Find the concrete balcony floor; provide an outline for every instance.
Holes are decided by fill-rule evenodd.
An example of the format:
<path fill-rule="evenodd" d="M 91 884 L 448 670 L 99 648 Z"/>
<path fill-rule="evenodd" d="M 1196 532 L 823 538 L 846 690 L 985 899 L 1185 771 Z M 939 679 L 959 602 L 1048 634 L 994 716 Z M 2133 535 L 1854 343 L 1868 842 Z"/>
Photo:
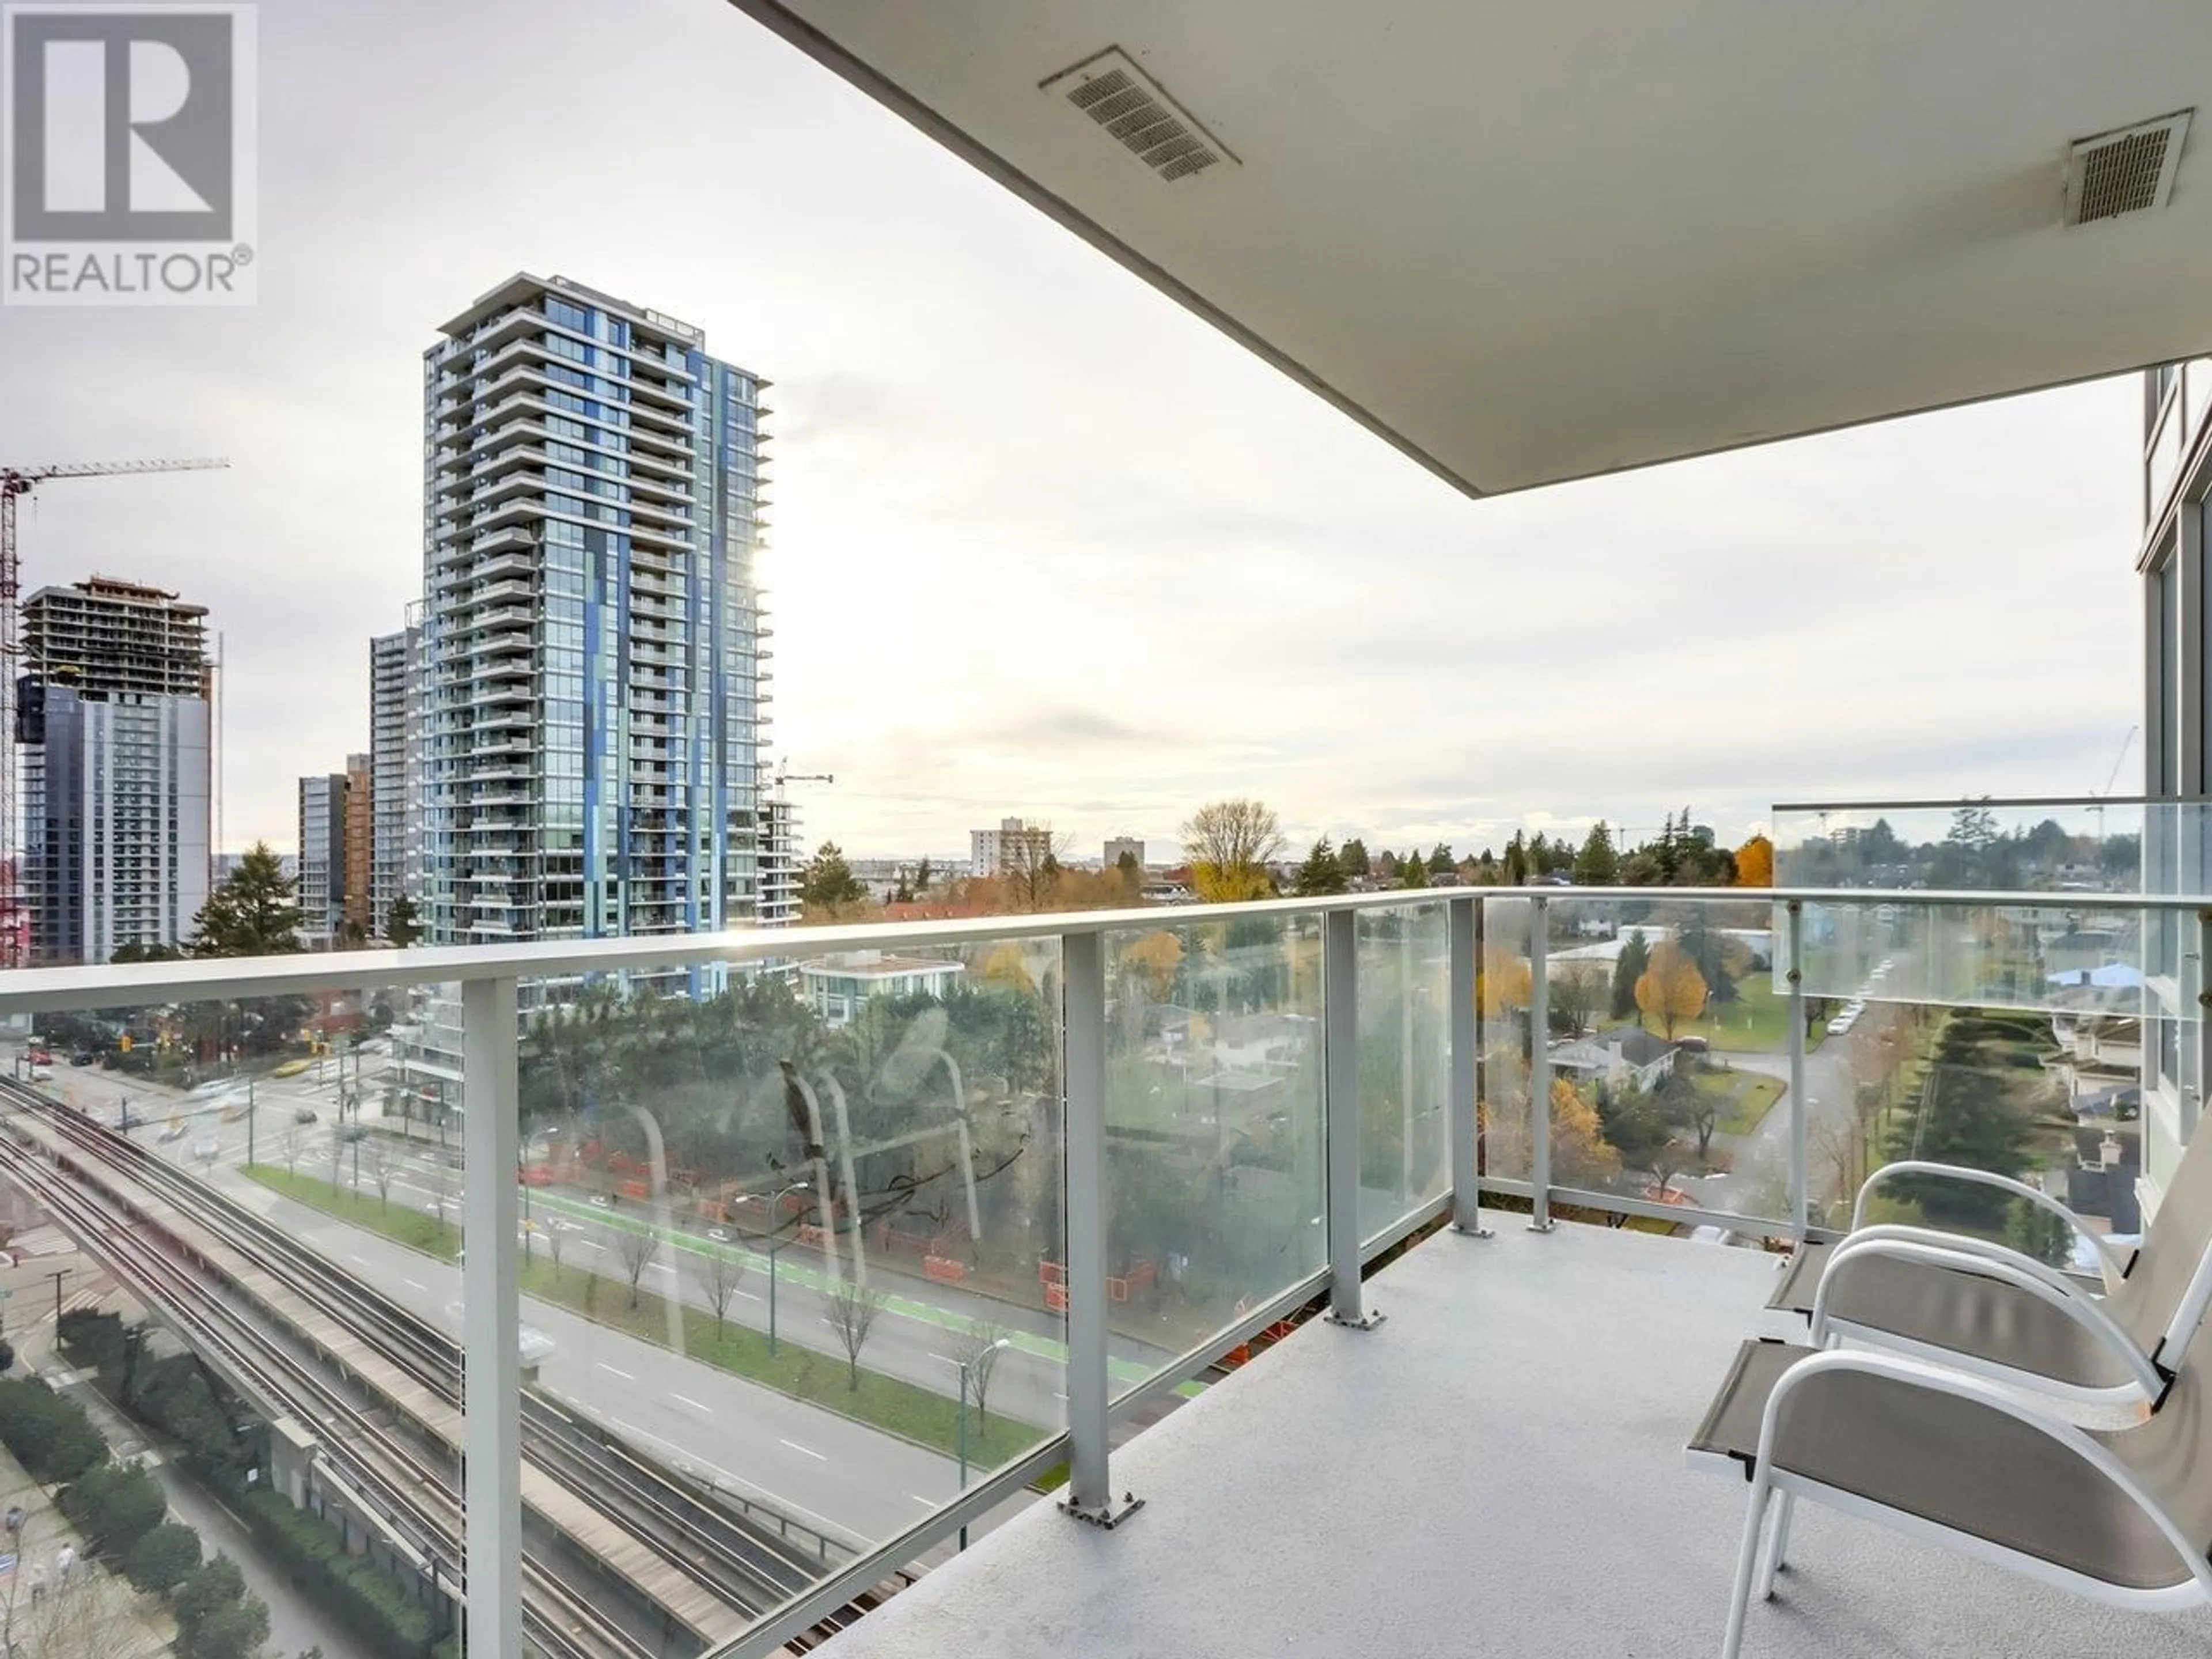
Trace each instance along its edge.
<path fill-rule="evenodd" d="M 1316 1322 L 1115 1454 L 1115 1483 L 1147 1499 L 1147 1507 L 1109 1535 L 1037 1504 L 820 1650 L 830 1659 L 1220 1659 L 1285 1656 L 1692 1656 L 1717 1652 L 1747 1490 L 1741 1480 L 1688 1470 L 1681 1448 L 1744 1335 L 1790 1334 L 1761 1310 L 1775 1259 L 1748 1251 L 1570 1224 L 1541 1237 L 1504 1214 L 1491 1241 L 1441 1234 L 1369 1282 L 1369 1299 L 1388 1322 L 1364 1334 Z M 1811 1504 L 1802 1504 L 1778 1599 L 1753 1610 L 1747 1658 L 2008 1655 L 2016 1659 L 2212 1656 L 2212 1613 L 2158 1617 L 2114 1613 Z"/>

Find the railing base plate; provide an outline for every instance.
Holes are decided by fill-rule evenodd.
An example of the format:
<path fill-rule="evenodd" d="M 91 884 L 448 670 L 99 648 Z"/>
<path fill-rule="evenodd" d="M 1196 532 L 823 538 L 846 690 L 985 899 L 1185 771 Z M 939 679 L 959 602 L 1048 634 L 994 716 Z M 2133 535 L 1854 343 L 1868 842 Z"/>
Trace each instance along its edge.
<path fill-rule="evenodd" d="M 1110 1532 L 1145 1506 L 1146 1501 L 1126 1491 L 1118 1500 L 1111 1499 L 1103 1505 L 1083 1506 L 1068 1500 L 1060 1500 L 1055 1504 L 1060 1512 L 1074 1519 Z"/>
<path fill-rule="evenodd" d="M 1357 1318 L 1347 1318 L 1332 1310 L 1327 1316 L 1328 1322 L 1349 1329 L 1363 1331 L 1371 1330 L 1385 1322 L 1387 1316 L 1381 1311 L 1370 1310 L 1364 1312 Z"/>
<path fill-rule="evenodd" d="M 1492 1239 L 1496 1235 L 1493 1230 L 1478 1224 L 1469 1224 L 1454 1222 L 1451 1229 L 1454 1232 L 1464 1237 L 1482 1240 Z"/>

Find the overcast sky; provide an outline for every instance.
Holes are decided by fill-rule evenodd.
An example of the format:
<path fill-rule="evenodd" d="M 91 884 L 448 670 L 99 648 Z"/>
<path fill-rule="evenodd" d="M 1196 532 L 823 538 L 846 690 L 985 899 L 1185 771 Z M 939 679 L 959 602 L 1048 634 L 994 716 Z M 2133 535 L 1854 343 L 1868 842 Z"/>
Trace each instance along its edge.
<path fill-rule="evenodd" d="M 221 453 L 231 472 L 52 485 L 24 517 L 25 588 L 98 571 L 167 585 L 211 606 L 228 665 L 224 843 L 294 843 L 295 779 L 367 747 L 367 638 L 396 626 L 421 580 L 420 354 L 440 322 L 516 269 L 569 276 L 702 325 L 710 349 L 774 380 L 774 747 L 796 770 L 837 776 L 800 790 L 808 835 L 862 853 L 953 852 L 1005 813 L 1051 820 L 1085 856 L 1109 832 L 1167 842 L 1192 806 L 1227 793 L 1265 798 L 1296 841 L 1362 831 L 1372 844 L 1501 844 L 1515 825 L 1649 825 L 1686 802 L 1733 837 L 1778 800 L 2100 790 L 2140 711 L 2136 386 L 2112 382 L 1510 499 L 1466 501 L 715 0 L 273 0 L 261 8 L 261 303 L 253 311 L 0 311 L 0 460 L 14 463 Z M 2120 781 L 2140 787 L 2139 742 Z"/>

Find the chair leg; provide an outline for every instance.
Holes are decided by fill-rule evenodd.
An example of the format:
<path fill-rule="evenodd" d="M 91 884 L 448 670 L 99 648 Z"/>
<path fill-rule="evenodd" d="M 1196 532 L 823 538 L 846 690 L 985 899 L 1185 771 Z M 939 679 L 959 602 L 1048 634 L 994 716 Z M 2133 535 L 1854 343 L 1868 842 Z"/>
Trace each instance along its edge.
<path fill-rule="evenodd" d="M 1757 1576 L 1757 1600 L 1768 1600 L 1773 1597 L 1775 1575 L 1786 1563 L 1787 1540 L 1796 1499 L 1796 1493 L 1784 1490 L 1774 1504 L 1774 1513 L 1763 1561 Z"/>
<path fill-rule="evenodd" d="M 1748 1500 L 1721 1659 L 1739 1659 L 1759 1556 L 1762 1528 L 1772 1489 L 1765 1468 L 1756 1471 Z"/>

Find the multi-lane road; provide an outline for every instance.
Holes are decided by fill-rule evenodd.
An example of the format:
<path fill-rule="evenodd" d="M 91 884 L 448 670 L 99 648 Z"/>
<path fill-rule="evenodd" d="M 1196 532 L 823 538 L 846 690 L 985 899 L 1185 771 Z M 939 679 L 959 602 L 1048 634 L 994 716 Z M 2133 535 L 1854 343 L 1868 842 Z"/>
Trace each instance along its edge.
<path fill-rule="evenodd" d="M 960 1472 L 955 1460 L 533 1299 L 523 1316 L 554 1342 L 539 1381 L 550 1393 L 698 1476 L 835 1536 L 861 1544 L 901 1531 L 957 1492 Z M 122 1080 L 111 1073 L 57 1063 L 45 1091 L 112 1125 L 127 1096 L 137 1140 L 188 1169 L 453 1335 L 460 1330 L 460 1272 L 441 1261 L 283 1198 L 243 1176 L 249 1133 L 259 1164 L 283 1165 L 296 1155 L 301 1173 L 331 1177 L 352 1184 L 355 1152 L 372 1143 L 337 1140 L 338 1077 L 335 1060 L 326 1072 L 257 1083 L 252 1115 L 226 1119 L 222 1096 L 183 1097 Z M 984 1319 L 1008 1327 L 1017 1345 L 1000 1358 L 989 1396 L 990 1411 L 1052 1425 L 1066 1415 L 1061 1352 L 1051 1317 L 933 1285 L 925 1301 L 911 1280 L 898 1285 L 862 1352 L 865 1366 L 950 1395 L 957 1389 L 957 1351 L 968 1329 Z M 638 1216 L 602 1213 L 578 1196 L 531 1191 L 532 1227 L 564 1226 L 563 1263 L 606 1275 L 603 1293 L 621 1296 L 620 1234 L 648 1223 Z M 778 1334 L 842 1368 L 842 1343 L 826 1319 L 822 1267 L 793 1248 L 781 1255 L 777 1276 Z M 387 1201 L 459 1217 L 459 1150 L 378 1135 L 391 1165 Z M 641 1287 L 703 1306 L 693 1253 L 721 1247 L 696 1231 L 672 1228 Z M 768 1286 L 763 1259 L 735 1240 L 731 1244 L 752 1263 L 728 1312 L 732 1322 L 766 1328 Z M 380 1057 L 360 1058 L 363 1096 L 374 1101 Z M 1125 1358 L 1133 1367 L 1157 1357 L 1133 1344 Z M 373 1169 L 363 1161 L 359 1190 L 376 1194 Z"/>

